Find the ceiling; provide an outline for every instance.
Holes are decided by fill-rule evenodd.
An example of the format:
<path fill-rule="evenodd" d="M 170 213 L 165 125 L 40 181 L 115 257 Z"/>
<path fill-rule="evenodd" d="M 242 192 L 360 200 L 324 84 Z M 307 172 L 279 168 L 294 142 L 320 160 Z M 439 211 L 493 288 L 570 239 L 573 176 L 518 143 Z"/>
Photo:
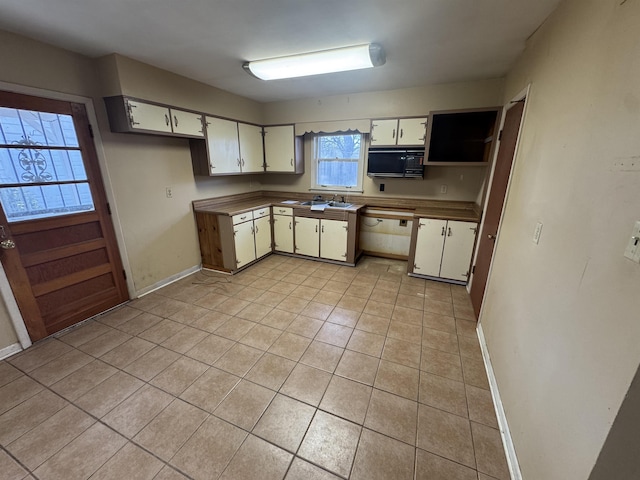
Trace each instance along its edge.
<path fill-rule="evenodd" d="M 185 0 L 0 0 L 0 28 L 92 57 L 99 57 L 114 52 L 261 102 L 275 101 L 338 94 L 412 87 L 430 84 L 476 80 L 503 76 L 524 49 L 525 41 L 556 7 L 561 0 Z M 372 69 L 266 82 L 253 78 L 241 68 L 245 61 L 370 42 L 380 43 L 386 51 L 387 61 L 384 66 Z"/>

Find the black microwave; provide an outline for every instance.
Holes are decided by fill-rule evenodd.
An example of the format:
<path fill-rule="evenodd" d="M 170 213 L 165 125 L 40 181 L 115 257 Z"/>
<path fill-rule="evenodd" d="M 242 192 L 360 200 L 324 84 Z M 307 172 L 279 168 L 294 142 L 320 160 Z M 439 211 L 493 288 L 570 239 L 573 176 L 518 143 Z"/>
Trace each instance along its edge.
<path fill-rule="evenodd" d="M 423 178 L 424 170 L 424 159 L 425 151 L 421 149 L 377 149 L 370 148 L 368 155 L 367 174 L 369 177 L 392 178 Z"/>

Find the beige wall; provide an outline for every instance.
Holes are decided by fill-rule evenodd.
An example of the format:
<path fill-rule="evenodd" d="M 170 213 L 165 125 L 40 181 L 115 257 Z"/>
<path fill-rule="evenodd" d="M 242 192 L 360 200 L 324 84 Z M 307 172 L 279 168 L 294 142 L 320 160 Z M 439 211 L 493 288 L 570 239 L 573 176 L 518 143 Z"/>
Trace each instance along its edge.
<path fill-rule="evenodd" d="M 502 105 L 503 79 L 492 79 L 482 81 L 428 86 L 416 88 L 323 97 L 291 101 L 267 103 L 264 108 L 265 122 L 269 124 L 376 118 L 382 117 L 427 115 L 431 110 L 442 110 L 493 106 Z M 441 200 L 476 201 L 480 193 L 486 173 L 486 168 L 470 167 L 426 167 L 425 179 L 372 179 L 365 176 L 363 184 L 364 195 L 385 197 L 418 197 Z M 265 188 L 275 190 L 309 191 L 310 185 L 310 150 L 307 145 L 305 172 L 302 176 L 271 176 L 261 179 Z M 440 185 L 447 185 L 447 194 L 440 194 Z M 380 192 L 379 185 L 385 183 L 385 192 Z"/>
<path fill-rule="evenodd" d="M 505 103 L 531 82 L 525 121 L 481 321 L 524 479 L 587 479 L 640 362 L 640 295 L 640 266 L 622 257 L 635 220 L 640 220 L 640 174 L 615 170 L 614 162 L 640 155 L 640 35 L 640 2 L 612 0 L 571 0 L 564 2 L 530 40 L 525 53 L 507 77 Z M 531 239 L 537 221 L 545 223 L 538 246 Z"/>
<path fill-rule="evenodd" d="M 8 346 L 18 343 L 18 338 L 9 316 L 4 300 L 0 298 L 0 350 Z"/>

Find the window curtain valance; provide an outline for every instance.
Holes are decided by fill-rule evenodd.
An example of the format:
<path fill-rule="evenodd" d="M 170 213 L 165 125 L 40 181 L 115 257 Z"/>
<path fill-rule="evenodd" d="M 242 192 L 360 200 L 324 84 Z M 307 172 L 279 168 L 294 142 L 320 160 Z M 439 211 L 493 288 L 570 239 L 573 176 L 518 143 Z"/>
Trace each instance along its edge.
<path fill-rule="evenodd" d="M 346 133 L 351 132 L 370 133 L 370 127 L 371 123 L 370 119 L 354 119 L 350 120 L 330 121 L 325 121 L 298 123 L 295 124 L 295 136 L 301 136 L 310 133 L 333 133 L 337 132 Z"/>

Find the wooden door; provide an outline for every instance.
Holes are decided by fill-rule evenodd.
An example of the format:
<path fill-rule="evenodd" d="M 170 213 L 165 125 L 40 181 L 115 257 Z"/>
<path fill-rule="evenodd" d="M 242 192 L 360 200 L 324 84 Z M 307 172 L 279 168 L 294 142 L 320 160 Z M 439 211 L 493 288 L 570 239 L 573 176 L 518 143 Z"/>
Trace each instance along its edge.
<path fill-rule="evenodd" d="M 440 270 L 440 277 L 462 281 L 467 281 L 469 277 L 471 261 L 476 234 L 477 224 L 472 222 L 454 221 L 449 220 L 447 223 L 447 229 Z"/>
<path fill-rule="evenodd" d="M 399 130 L 397 144 L 405 146 L 424 146 L 425 142 L 426 132 L 427 118 L 406 118 L 404 119 L 399 119 Z"/>
<path fill-rule="evenodd" d="M 317 219 L 304 217 L 295 217 L 294 225 L 295 239 L 295 253 L 315 257 L 319 257 L 319 220 Z"/>
<path fill-rule="evenodd" d="M 0 91 L 0 258 L 31 339 L 35 341 L 126 301 L 128 296 L 124 274 L 86 111 L 84 105 Z"/>
<path fill-rule="evenodd" d="M 347 261 L 347 255 L 348 227 L 348 221 L 322 219 L 320 222 L 321 229 L 320 244 L 320 257 L 323 258 L 341 261 Z"/>
<path fill-rule="evenodd" d="M 423 275 L 434 276 L 436 277 L 440 275 L 440 268 L 444 243 L 445 239 L 447 221 L 445 220 L 422 218 L 418 222 L 415 249 L 415 257 L 413 269 L 413 273 Z"/>
<path fill-rule="evenodd" d="M 484 223 L 479 234 L 479 244 L 473 279 L 470 292 L 471 299 L 475 314 L 478 319 L 483 300 L 490 267 L 508 185 L 525 103 L 524 99 L 517 102 L 507 111 L 498 152 L 485 215 Z"/>

